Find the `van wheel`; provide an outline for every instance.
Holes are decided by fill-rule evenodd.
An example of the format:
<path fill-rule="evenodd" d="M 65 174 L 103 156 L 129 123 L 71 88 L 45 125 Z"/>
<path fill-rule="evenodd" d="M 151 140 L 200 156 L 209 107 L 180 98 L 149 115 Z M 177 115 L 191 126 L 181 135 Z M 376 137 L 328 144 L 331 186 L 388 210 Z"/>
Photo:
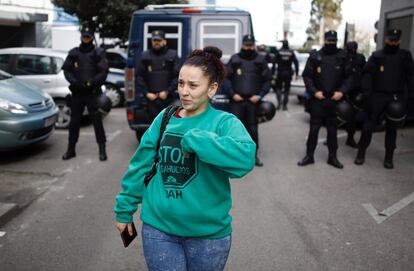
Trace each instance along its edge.
<path fill-rule="evenodd" d="M 118 87 L 115 85 L 107 82 L 103 84 L 101 88 L 102 90 L 105 94 L 111 101 L 111 104 L 113 108 L 123 105 L 124 101 L 124 98 L 122 93 Z"/>
<path fill-rule="evenodd" d="M 67 129 L 69 126 L 70 121 L 71 117 L 71 109 L 68 105 L 66 100 L 64 99 L 57 99 L 56 98 L 55 103 L 59 110 L 57 121 L 56 120 L 55 127 L 58 129 Z"/>

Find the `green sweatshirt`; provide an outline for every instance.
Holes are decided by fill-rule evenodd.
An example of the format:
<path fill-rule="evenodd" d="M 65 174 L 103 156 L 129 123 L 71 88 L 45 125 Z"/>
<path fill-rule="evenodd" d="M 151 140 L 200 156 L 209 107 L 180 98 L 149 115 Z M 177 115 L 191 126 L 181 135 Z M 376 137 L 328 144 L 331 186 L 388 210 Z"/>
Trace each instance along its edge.
<path fill-rule="evenodd" d="M 116 214 L 116 220 L 122 223 L 131 223 L 139 203 L 142 203 L 141 216 L 142 221 L 166 233 L 187 237 L 197 237 L 213 239 L 224 237 L 231 233 L 231 217 L 229 213 L 231 206 L 231 191 L 229 178 L 239 178 L 251 171 L 254 166 L 256 146 L 243 125 L 234 115 L 215 109 L 209 106 L 205 111 L 196 116 L 184 118 L 171 117 L 164 134 L 159 152 L 160 158 L 156 174 L 146 189 L 144 183 L 144 174 L 151 169 L 154 157 L 157 140 L 159 136 L 162 116 L 164 111 L 160 113 L 143 136 L 140 145 L 130 161 L 129 167 L 121 182 L 122 190 L 117 196 L 114 210 Z"/>

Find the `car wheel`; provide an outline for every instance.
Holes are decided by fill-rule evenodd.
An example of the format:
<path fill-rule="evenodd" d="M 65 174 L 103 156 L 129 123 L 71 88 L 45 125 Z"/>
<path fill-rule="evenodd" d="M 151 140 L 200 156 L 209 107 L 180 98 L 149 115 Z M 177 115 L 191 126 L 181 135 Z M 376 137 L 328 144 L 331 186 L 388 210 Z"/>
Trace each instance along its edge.
<path fill-rule="evenodd" d="M 121 92 L 117 86 L 113 84 L 108 83 L 104 83 L 101 88 L 102 88 L 102 90 L 111 101 L 112 106 L 113 108 L 116 107 L 121 106 L 123 103 L 123 97 Z"/>
<path fill-rule="evenodd" d="M 68 105 L 66 100 L 64 99 L 57 99 L 56 98 L 55 103 L 59 110 L 58 118 L 55 124 L 55 127 L 59 129 L 65 129 L 69 127 L 69 125 L 71 117 L 71 109 Z"/>

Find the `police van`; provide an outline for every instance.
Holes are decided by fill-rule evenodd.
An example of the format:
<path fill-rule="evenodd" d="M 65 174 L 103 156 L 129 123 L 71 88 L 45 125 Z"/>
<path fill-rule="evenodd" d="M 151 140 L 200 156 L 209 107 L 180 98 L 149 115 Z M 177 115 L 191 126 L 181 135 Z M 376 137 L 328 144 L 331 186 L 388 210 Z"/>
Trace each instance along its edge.
<path fill-rule="evenodd" d="M 144 9 L 135 11 L 132 16 L 129 35 L 129 41 L 125 81 L 127 108 L 127 118 L 130 128 L 136 132 L 138 141 L 150 124 L 150 120 L 147 108 L 147 101 L 135 80 L 135 68 L 139 62 L 143 51 L 151 49 L 151 33 L 155 30 L 161 30 L 165 32 L 168 48 L 177 50 L 178 56 L 183 60 L 193 49 L 200 48 L 207 46 L 215 46 L 219 48 L 223 51 L 222 62 L 227 63 L 231 56 L 239 51 L 241 47 L 242 36 L 249 34 L 253 34 L 252 22 L 250 13 L 236 8 L 227 8 L 209 5 L 149 5 Z M 224 103 L 229 101 L 224 98 L 219 97 L 214 97 L 212 103 Z"/>

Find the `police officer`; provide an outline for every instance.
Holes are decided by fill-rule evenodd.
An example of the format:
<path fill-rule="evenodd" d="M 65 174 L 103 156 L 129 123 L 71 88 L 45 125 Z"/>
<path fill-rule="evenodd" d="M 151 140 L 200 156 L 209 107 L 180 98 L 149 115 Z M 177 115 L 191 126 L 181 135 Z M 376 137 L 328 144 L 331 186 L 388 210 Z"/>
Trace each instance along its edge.
<path fill-rule="evenodd" d="M 232 56 L 227 65 L 228 73 L 228 78 L 231 82 L 232 112 L 242 121 L 258 148 L 258 121 L 256 117 L 256 108 L 262 98 L 269 92 L 271 85 L 271 73 L 268 67 L 268 63 L 263 55 L 257 53 L 255 43 L 255 38 L 251 35 L 244 35 L 242 42 L 242 47 L 240 52 Z M 256 154 L 256 166 L 263 166 L 263 164 Z"/>
<path fill-rule="evenodd" d="M 164 32 L 160 30 L 153 31 L 151 40 L 152 48 L 143 52 L 142 56 L 138 63 L 136 72 L 138 84 L 140 85 L 144 95 L 147 99 L 150 118 L 153 120 L 164 108 L 168 106 L 177 87 L 177 78 L 179 70 L 179 67 L 177 51 L 167 47 L 167 43 Z"/>
<path fill-rule="evenodd" d="M 257 48 L 257 53 L 263 55 L 268 63 L 269 64 L 271 64 L 271 74 L 273 75 L 276 69 L 276 56 L 273 52 L 269 51 L 269 47 L 264 44 L 260 44 Z M 276 52 L 277 54 L 277 49 Z"/>
<path fill-rule="evenodd" d="M 310 108 L 310 128 L 308 136 L 306 155 L 302 160 L 298 162 L 298 166 L 304 166 L 314 163 L 314 153 L 317 143 L 319 130 L 323 123 L 326 122 L 327 132 L 327 141 L 329 153 L 329 157 L 327 163 L 337 168 L 344 168 L 337 158 L 337 131 L 336 108 L 337 104 L 348 90 L 351 82 L 346 68 L 345 55 L 342 50 L 337 48 L 337 33 L 334 31 L 329 31 L 325 33 L 325 44 L 321 50 L 311 52 L 302 75 L 307 89 L 311 93 Z"/>
<path fill-rule="evenodd" d="M 107 156 L 105 147 L 106 139 L 104 128 L 102 122 L 102 117 L 94 103 L 94 99 L 98 95 L 102 94 L 101 86 L 106 79 L 109 70 L 103 49 L 95 47 L 93 43 L 94 33 L 92 28 L 85 26 L 81 32 L 81 44 L 69 51 L 68 55 L 64 62 L 62 67 L 65 77 L 70 83 L 69 89 L 72 93 L 71 102 L 71 118 L 69 126 L 69 139 L 68 148 L 62 158 L 63 160 L 67 160 L 76 156 L 75 147 L 79 137 L 79 132 L 82 115 L 86 106 L 93 124 L 96 138 L 99 148 L 99 159 L 102 161 L 107 160 Z"/>
<path fill-rule="evenodd" d="M 356 104 L 357 96 L 361 94 L 361 81 L 362 71 L 366 62 L 365 56 L 357 52 L 358 47 L 358 43 L 354 41 L 346 43 L 346 60 L 347 66 L 350 70 L 352 78 L 352 83 L 346 96 L 350 103 L 356 108 L 360 109 L 358 104 Z M 346 145 L 357 148 L 357 144 L 355 141 L 354 136 L 356 129 L 356 118 L 352 121 L 348 122 L 345 126 L 347 132 L 347 136 Z"/>
<path fill-rule="evenodd" d="M 364 94 L 367 99 L 367 106 L 366 108 L 368 116 L 363 125 L 357 156 L 354 162 L 358 165 L 364 164 L 366 150 L 370 144 L 374 127 L 381 121 L 390 102 L 397 101 L 404 104 L 404 91 L 406 88 L 413 93 L 414 89 L 414 63 L 410 52 L 399 48 L 400 42 L 401 31 L 397 29 L 392 29 L 387 31 L 384 48 L 373 53 L 368 60 L 363 71 L 362 86 Z M 396 144 L 397 128 L 389 123 L 387 119 L 385 134 L 385 157 L 383 166 L 388 169 L 393 169 L 393 155 Z"/>
<path fill-rule="evenodd" d="M 299 66 L 298 61 L 294 52 L 289 48 L 289 44 L 287 40 L 282 40 L 282 48 L 278 52 L 276 56 L 277 69 L 276 90 L 276 94 L 278 101 L 278 111 L 283 103 L 283 110 L 287 110 L 287 104 L 288 102 L 291 83 L 293 72 L 292 68 L 292 64 L 294 64 L 296 77 L 298 76 L 299 70 Z M 282 99 L 282 93 L 283 93 L 283 102 Z M 283 92 L 282 92 L 282 88 L 284 88 Z"/>

